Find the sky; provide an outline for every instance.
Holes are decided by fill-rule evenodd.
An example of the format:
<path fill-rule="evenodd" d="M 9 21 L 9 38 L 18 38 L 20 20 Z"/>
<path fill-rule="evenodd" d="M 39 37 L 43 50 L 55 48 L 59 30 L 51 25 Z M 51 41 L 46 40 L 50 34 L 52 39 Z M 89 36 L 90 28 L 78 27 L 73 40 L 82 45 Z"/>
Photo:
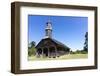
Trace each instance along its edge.
<path fill-rule="evenodd" d="M 37 45 L 39 42 L 39 41 L 45 37 L 45 29 L 47 21 L 50 20 L 52 23 L 52 29 L 53 27 L 52 31 L 53 29 L 52 34 L 52 38 L 53 38 L 61 42 L 67 46 L 71 48 L 72 51 L 78 50 L 82 50 L 84 46 L 85 38 L 85 34 L 88 30 L 88 17 L 84 17 L 72 16 L 54 16 L 38 15 L 28 15 L 28 40 L 29 38 L 28 42 L 30 43 L 31 41 L 35 41 Z"/>

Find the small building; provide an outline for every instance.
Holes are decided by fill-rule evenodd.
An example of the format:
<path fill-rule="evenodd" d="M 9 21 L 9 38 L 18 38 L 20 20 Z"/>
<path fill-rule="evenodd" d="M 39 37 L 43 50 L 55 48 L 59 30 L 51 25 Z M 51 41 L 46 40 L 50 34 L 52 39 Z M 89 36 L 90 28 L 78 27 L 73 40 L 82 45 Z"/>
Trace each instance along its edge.
<path fill-rule="evenodd" d="M 37 57 L 44 56 L 51 58 L 50 57 L 56 58 L 54 57 L 58 57 L 62 55 L 67 54 L 70 52 L 70 48 L 68 47 L 64 44 L 52 38 L 52 24 L 49 20 L 46 24 L 47 24 L 45 30 L 46 33 L 45 36 L 36 46 L 37 51 L 36 52 Z"/>

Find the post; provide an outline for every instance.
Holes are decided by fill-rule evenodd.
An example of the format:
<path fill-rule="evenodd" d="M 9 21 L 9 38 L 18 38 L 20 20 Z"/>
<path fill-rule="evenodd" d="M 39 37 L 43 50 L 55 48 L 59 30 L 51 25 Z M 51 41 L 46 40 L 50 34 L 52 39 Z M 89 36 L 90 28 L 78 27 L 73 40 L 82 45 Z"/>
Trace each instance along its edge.
<path fill-rule="evenodd" d="M 41 47 L 42 51 L 42 57 L 44 57 L 43 47 L 42 49 Z"/>
<path fill-rule="evenodd" d="M 39 57 L 38 52 L 38 48 L 36 52 L 36 57 Z"/>
<path fill-rule="evenodd" d="M 50 57 L 50 52 L 48 47 L 48 57 Z"/>
<path fill-rule="evenodd" d="M 57 48 L 55 47 L 56 58 L 58 55 Z"/>

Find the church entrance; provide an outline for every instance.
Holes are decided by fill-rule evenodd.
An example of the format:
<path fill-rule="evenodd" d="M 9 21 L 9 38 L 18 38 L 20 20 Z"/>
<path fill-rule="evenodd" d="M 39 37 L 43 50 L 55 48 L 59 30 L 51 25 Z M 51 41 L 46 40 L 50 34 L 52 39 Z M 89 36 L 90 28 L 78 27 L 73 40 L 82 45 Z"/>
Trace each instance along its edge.
<path fill-rule="evenodd" d="M 47 58 L 48 54 L 48 48 L 44 48 L 43 51 L 44 54 Z"/>
<path fill-rule="evenodd" d="M 50 56 L 55 58 L 56 56 L 55 47 L 50 47 Z"/>

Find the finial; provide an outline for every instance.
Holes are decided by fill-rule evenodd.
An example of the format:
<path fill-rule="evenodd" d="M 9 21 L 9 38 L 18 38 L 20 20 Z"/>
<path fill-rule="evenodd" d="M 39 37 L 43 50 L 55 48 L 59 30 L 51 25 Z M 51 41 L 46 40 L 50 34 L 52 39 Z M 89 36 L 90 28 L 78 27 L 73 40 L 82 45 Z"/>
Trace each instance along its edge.
<path fill-rule="evenodd" d="M 52 19 L 48 18 L 47 24 L 50 23 L 51 25 L 51 20 Z"/>

